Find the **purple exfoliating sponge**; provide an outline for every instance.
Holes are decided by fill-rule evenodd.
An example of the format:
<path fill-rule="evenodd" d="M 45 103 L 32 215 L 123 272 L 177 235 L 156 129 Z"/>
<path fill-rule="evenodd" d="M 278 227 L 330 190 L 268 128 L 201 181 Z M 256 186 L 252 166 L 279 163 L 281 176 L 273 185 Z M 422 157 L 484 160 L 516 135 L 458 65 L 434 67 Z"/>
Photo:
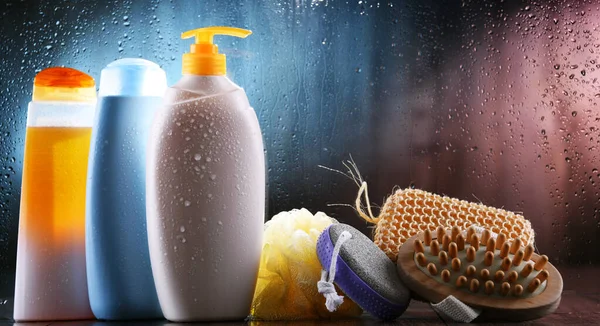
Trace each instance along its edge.
<path fill-rule="evenodd" d="M 383 320 L 392 320 L 401 315 L 406 309 L 410 300 L 410 292 L 401 281 L 398 275 L 395 264 L 366 236 L 351 226 L 344 224 L 333 224 L 324 230 L 317 241 L 317 253 L 323 269 L 322 278 L 318 285 L 319 292 L 327 298 L 327 308 L 331 311 L 335 310 L 343 301 L 342 297 L 338 296 L 332 283 L 336 284 L 342 291 L 362 308 L 373 316 Z"/>

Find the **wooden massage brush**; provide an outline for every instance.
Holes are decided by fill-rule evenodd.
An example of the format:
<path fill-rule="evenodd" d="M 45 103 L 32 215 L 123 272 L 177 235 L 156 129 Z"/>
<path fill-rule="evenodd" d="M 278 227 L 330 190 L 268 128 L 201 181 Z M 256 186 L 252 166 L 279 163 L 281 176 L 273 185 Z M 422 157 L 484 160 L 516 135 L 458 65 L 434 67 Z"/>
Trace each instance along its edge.
<path fill-rule="evenodd" d="M 450 229 L 439 227 L 434 234 L 428 229 L 408 239 L 409 245 L 400 247 L 397 260 L 398 273 L 406 286 L 413 291 L 415 298 L 434 303 L 438 303 L 451 295 L 468 306 L 482 311 L 477 321 L 486 320 L 521 321 L 538 318 L 551 313 L 556 310 L 560 302 L 563 282 L 560 274 L 554 266 L 548 262 L 548 257 L 534 253 L 534 247 L 530 244 L 523 247 L 524 241 L 519 237 L 512 239 L 501 233 L 496 236 L 486 228 L 479 234 L 474 226 L 465 230 L 455 226 Z"/>

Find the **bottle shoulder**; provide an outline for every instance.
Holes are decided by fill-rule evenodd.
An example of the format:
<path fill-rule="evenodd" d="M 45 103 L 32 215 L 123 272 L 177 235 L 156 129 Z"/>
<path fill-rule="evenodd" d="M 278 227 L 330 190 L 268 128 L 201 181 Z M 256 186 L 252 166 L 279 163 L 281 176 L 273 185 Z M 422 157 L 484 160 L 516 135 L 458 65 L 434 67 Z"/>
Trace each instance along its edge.
<path fill-rule="evenodd" d="M 175 102 L 173 101 L 189 100 L 198 98 L 216 96 L 237 91 L 242 91 L 244 90 L 225 76 L 206 76 L 184 75 L 179 81 L 168 89 L 166 96 L 167 101 Z"/>
<path fill-rule="evenodd" d="M 238 117 L 235 119 L 256 120 L 256 114 L 250 104 L 247 95 L 243 89 L 224 76 L 184 76 L 180 81 L 168 89 L 165 95 L 162 107 L 157 114 L 159 120 L 172 121 L 180 119 L 198 119 L 194 115 L 200 115 L 208 114 L 218 117 Z"/>

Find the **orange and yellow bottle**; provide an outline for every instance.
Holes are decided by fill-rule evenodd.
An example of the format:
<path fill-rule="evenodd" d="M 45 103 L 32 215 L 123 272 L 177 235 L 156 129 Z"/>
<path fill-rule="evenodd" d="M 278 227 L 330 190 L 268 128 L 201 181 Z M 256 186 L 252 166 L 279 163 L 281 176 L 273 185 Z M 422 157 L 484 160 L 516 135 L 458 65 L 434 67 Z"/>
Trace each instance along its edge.
<path fill-rule="evenodd" d="M 56 67 L 43 70 L 34 79 L 33 100 L 29 103 L 25 144 L 19 228 L 15 291 L 14 320 L 21 321 L 87 319 L 94 318 L 89 304 L 86 277 L 85 244 L 85 213 L 87 166 L 96 97 L 94 78 L 74 69 Z"/>

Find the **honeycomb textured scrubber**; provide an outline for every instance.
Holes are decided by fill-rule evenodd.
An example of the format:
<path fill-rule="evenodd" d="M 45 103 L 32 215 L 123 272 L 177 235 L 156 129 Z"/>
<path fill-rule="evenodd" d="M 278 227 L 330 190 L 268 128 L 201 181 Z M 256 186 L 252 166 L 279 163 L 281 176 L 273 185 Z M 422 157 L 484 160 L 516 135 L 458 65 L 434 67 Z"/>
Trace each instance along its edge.
<path fill-rule="evenodd" d="M 534 244 L 534 233 L 531 227 L 531 223 L 519 214 L 479 204 L 447 197 L 416 189 L 400 189 L 388 197 L 378 217 L 373 217 L 368 205 L 368 216 L 362 209 L 360 199 L 363 193 L 367 196 L 366 183 L 362 182 L 356 203 L 356 207 L 361 217 L 371 223 L 376 224 L 374 235 L 374 241 L 386 254 L 389 258 L 395 261 L 400 247 L 411 237 L 418 233 L 427 229 L 433 231 L 439 226 L 446 228 L 457 226 L 465 229 L 469 226 L 476 225 L 485 228 L 496 234 L 503 233 L 510 241 L 519 237 L 524 245 Z"/>
<path fill-rule="evenodd" d="M 559 305 L 563 285 L 560 273 L 548 261 L 548 256 L 535 254 L 532 244 L 522 248 L 522 238 L 510 239 L 503 233 L 495 235 L 486 228 L 479 234 L 474 226 L 464 230 L 455 226 L 450 229 L 438 228 L 435 233 L 426 230 L 407 240 L 410 245 L 400 247 L 397 263 L 398 272 L 403 282 L 423 300 L 436 304 L 451 296 L 472 308 L 482 310 L 478 320 L 522 321 L 538 318 L 553 312 Z"/>
<path fill-rule="evenodd" d="M 343 224 L 333 224 L 327 228 L 321 234 L 317 242 L 317 253 L 325 274 L 329 271 L 330 281 L 334 282 L 347 296 L 372 315 L 383 320 L 392 320 L 401 315 L 406 309 L 410 300 L 410 291 L 403 285 L 396 271 L 396 267 L 376 245 L 366 236 L 351 226 Z M 338 241 L 345 241 L 341 244 L 336 245 Z M 332 262 L 335 262 L 332 274 Z"/>

